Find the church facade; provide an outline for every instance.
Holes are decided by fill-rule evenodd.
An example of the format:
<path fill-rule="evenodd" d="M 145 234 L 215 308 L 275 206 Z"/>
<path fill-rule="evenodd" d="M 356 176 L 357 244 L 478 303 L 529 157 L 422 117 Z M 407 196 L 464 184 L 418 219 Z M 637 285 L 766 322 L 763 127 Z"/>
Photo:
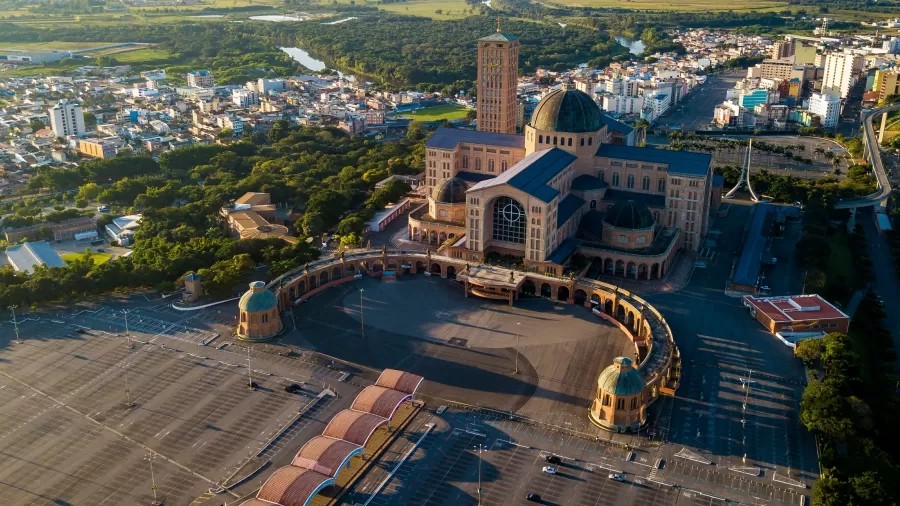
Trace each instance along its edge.
<path fill-rule="evenodd" d="M 517 106 L 513 76 L 517 75 L 518 43 L 515 37 L 499 33 L 478 40 L 478 131 L 440 127 L 426 143 L 426 175 L 427 204 L 409 214 L 409 237 L 430 244 L 450 256 L 478 264 L 495 255 L 521 259 L 526 269 L 559 275 L 575 252 L 599 260 L 604 273 L 635 279 L 663 278 L 677 251 L 698 249 L 708 228 L 711 209 L 715 204 L 710 154 L 635 147 L 635 131 L 602 113 L 590 95 L 564 86 L 547 94 L 537 106 L 522 134 L 513 133 L 507 117 Z"/>

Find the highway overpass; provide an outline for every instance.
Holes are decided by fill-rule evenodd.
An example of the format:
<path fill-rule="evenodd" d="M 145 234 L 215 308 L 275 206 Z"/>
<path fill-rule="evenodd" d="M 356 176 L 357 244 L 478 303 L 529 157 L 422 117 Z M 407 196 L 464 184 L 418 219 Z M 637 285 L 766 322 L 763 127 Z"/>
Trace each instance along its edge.
<path fill-rule="evenodd" d="M 892 191 L 891 183 L 883 163 L 879 141 L 881 136 L 876 133 L 873 123 L 874 117 L 882 117 L 891 111 L 900 109 L 900 103 L 883 108 L 867 112 L 863 120 L 863 134 L 864 156 L 867 161 L 871 163 L 877 180 L 877 190 L 871 194 L 855 199 L 841 199 L 834 206 L 839 209 L 853 209 L 880 205 L 884 208 L 887 204 L 887 199 Z"/>

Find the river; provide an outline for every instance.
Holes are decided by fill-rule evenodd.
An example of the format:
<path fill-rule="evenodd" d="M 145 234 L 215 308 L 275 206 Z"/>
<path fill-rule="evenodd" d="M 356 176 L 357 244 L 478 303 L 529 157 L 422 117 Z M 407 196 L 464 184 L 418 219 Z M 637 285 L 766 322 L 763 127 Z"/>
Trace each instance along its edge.
<path fill-rule="evenodd" d="M 325 62 L 316 59 L 310 56 L 308 52 L 300 48 L 294 47 L 281 47 L 280 49 L 289 55 L 293 59 L 308 69 L 315 72 L 320 72 L 328 68 Z"/>
<path fill-rule="evenodd" d="M 614 36 L 614 39 L 620 44 L 628 49 L 630 53 L 636 56 L 640 56 L 644 52 L 645 44 L 640 40 L 629 39 L 629 38 L 622 36 Z"/>

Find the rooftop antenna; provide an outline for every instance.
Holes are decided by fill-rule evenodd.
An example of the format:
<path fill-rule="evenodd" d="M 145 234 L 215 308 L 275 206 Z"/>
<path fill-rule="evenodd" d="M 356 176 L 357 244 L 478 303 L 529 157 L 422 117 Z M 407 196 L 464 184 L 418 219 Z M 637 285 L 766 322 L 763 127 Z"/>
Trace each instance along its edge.
<path fill-rule="evenodd" d="M 742 186 L 746 186 L 751 196 L 751 199 L 755 202 L 760 202 L 759 198 L 751 186 L 750 179 L 750 165 L 752 149 L 752 138 L 749 142 L 745 155 L 744 164 L 741 175 L 737 183 L 725 196 L 725 198 L 732 198 Z"/>

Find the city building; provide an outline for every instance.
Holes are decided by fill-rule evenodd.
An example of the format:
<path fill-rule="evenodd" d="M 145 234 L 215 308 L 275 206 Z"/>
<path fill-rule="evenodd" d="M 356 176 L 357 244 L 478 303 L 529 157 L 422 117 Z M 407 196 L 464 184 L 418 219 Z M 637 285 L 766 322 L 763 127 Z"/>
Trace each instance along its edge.
<path fill-rule="evenodd" d="M 18 242 L 24 240 L 48 236 L 45 234 L 52 234 L 53 241 L 76 240 L 83 240 L 92 239 L 97 237 L 97 229 L 95 219 L 88 217 L 81 217 L 62 221 L 57 223 L 50 222 L 37 224 L 25 227 L 17 228 L 6 228 L 4 232 L 5 237 L 8 242 Z"/>
<path fill-rule="evenodd" d="M 134 241 L 134 233 L 139 227 L 142 216 L 140 214 L 136 215 L 129 215 L 115 218 L 108 224 L 104 228 L 105 233 L 109 240 L 121 246 L 126 247 L 132 245 Z"/>
<path fill-rule="evenodd" d="M 115 141 L 106 139 L 81 139 L 78 143 L 78 151 L 84 155 L 96 158 L 105 159 L 113 157 L 117 154 L 117 149 Z"/>
<path fill-rule="evenodd" d="M 898 72 L 895 70 L 880 69 L 875 72 L 874 83 L 874 91 L 877 93 L 878 101 L 883 102 L 887 97 L 900 94 L 900 79 L 898 79 Z"/>
<path fill-rule="evenodd" d="M 233 205 L 223 207 L 220 212 L 233 236 L 243 239 L 258 239 L 279 238 L 290 241 L 294 239 L 289 236 L 289 229 L 285 226 L 276 223 L 277 206 L 271 203 L 271 196 L 267 193 L 248 192 L 234 201 Z"/>
<path fill-rule="evenodd" d="M 493 254 L 523 259 L 526 269 L 559 274 L 575 252 L 601 260 L 606 273 L 636 279 L 662 278 L 678 249 L 697 250 L 708 226 L 712 188 L 711 155 L 644 148 L 612 143 L 615 139 L 632 143 L 635 137 L 621 130 L 629 128 L 606 117 L 588 94 L 564 86 L 547 94 L 538 104 L 522 136 L 495 132 L 478 132 L 440 128 L 426 144 L 426 204 L 409 214 L 409 238 L 436 245 L 450 256 L 480 263 Z"/>
<path fill-rule="evenodd" d="M 83 110 L 80 104 L 64 99 L 49 109 L 48 113 L 50 120 L 52 130 L 57 137 L 79 136 L 83 136 L 86 132 Z"/>
<path fill-rule="evenodd" d="M 259 105 L 260 101 L 260 97 L 259 92 L 245 89 L 236 89 L 232 91 L 232 102 L 237 106 L 243 108 L 247 108 L 253 105 Z"/>
<path fill-rule="evenodd" d="M 833 93 L 843 99 L 848 97 L 850 90 L 855 83 L 858 76 L 862 72 L 865 62 L 865 57 L 847 48 L 844 52 L 835 52 L 827 54 L 825 59 L 823 80 L 821 89 L 823 93 Z"/>
<path fill-rule="evenodd" d="M 604 429 L 619 432 L 631 432 L 638 431 L 647 421 L 647 407 L 653 398 L 641 373 L 635 367 L 632 359 L 625 357 L 614 358 L 614 363 L 602 371 L 598 378 L 597 385 L 597 394 L 592 403 L 589 413 L 589 420 L 594 424 Z"/>
<path fill-rule="evenodd" d="M 794 67 L 794 62 L 793 58 L 784 58 L 780 59 L 767 59 L 758 65 L 759 68 L 758 75 L 751 76 L 748 72 L 748 77 L 759 77 L 765 79 L 770 79 L 779 81 L 789 79 Z"/>
<path fill-rule="evenodd" d="M 239 321 L 236 331 L 237 336 L 242 340 L 253 341 L 259 341 L 273 338 L 283 330 L 283 324 L 279 314 L 278 301 L 274 293 L 268 290 L 262 281 L 255 281 L 250 284 L 249 290 L 243 294 L 239 301 Z"/>
<path fill-rule="evenodd" d="M 30 273 L 40 266 L 53 267 L 64 267 L 65 263 L 59 255 L 47 241 L 39 241 L 37 242 L 28 242 L 7 247 L 5 251 L 6 260 L 11 267 L 17 272 Z"/>
<path fill-rule="evenodd" d="M 828 333 L 835 332 L 846 333 L 849 327 L 850 317 L 820 296 L 815 294 L 778 297 L 756 297 L 748 295 L 743 297 L 743 303 L 750 311 L 751 315 L 759 321 L 769 332 L 782 334 L 791 333 Z"/>
<path fill-rule="evenodd" d="M 824 93 L 813 93 L 810 98 L 808 108 L 809 112 L 819 116 L 822 126 L 826 128 L 832 128 L 836 127 L 840 119 L 841 101 L 837 96 Z"/>
<path fill-rule="evenodd" d="M 765 104 L 769 103 L 769 90 L 757 88 L 758 89 L 743 90 L 739 97 L 738 104 L 742 107 L 748 109 L 752 109 L 761 104 Z"/>
<path fill-rule="evenodd" d="M 506 134 L 516 134 L 517 95 L 519 42 L 517 37 L 501 33 L 498 21 L 498 29 L 496 33 L 478 40 L 477 75 L 477 97 L 478 131 Z"/>
<path fill-rule="evenodd" d="M 207 70 L 200 70 L 196 71 L 188 72 L 186 76 L 188 86 L 195 88 L 211 88 L 215 86 L 215 82 L 211 73 Z"/>
<path fill-rule="evenodd" d="M 40 64 L 58 61 L 63 59 L 72 57 L 71 51 L 43 50 L 25 50 L 5 49 L 0 52 L 0 64 Z"/>

